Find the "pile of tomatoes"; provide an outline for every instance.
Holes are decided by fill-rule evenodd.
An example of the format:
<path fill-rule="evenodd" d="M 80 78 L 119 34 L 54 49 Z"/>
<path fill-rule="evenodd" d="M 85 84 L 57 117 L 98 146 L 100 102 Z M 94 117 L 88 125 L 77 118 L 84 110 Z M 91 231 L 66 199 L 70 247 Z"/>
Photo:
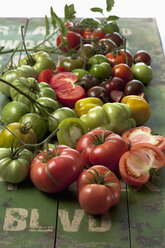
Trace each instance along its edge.
<path fill-rule="evenodd" d="M 0 87 L 2 93 L 10 92 L 10 100 L 2 111 L 1 119 L 4 123 L 4 127 L 0 134 L 0 176 L 5 180 L 12 183 L 20 183 L 26 179 L 29 174 L 32 182 L 39 190 L 49 193 L 55 193 L 63 190 L 76 181 L 79 201 L 82 208 L 90 214 L 103 214 L 119 201 L 121 189 L 120 179 L 134 187 L 142 186 L 150 179 L 151 171 L 156 171 L 165 165 L 165 137 L 158 135 L 153 135 L 150 128 L 142 125 L 150 118 L 151 110 L 145 91 L 145 85 L 149 84 L 152 79 L 151 57 L 146 50 L 138 50 L 134 55 L 126 48 L 124 38 L 121 34 L 116 23 L 107 25 L 103 28 L 84 28 L 85 21 L 83 18 L 76 27 L 71 21 L 65 24 L 68 30 L 65 36 L 61 33 L 57 36 L 56 45 L 64 56 L 56 65 L 49 55 L 43 52 L 32 54 L 35 61 L 44 57 L 42 67 L 33 65 L 31 69 L 27 68 L 29 65 L 26 58 L 21 61 L 18 68 L 22 67 L 23 73 L 12 72 L 15 78 L 11 82 L 7 74 L 1 76 L 1 84 L 9 80 L 11 89 Z M 84 115 L 96 107 L 97 112 L 106 103 L 119 103 L 115 106 L 126 106 L 128 112 L 121 112 L 124 118 L 133 118 L 135 126 L 126 127 L 124 132 L 120 134 L 108 129 L 104 128 L 105 123 L 92 130 L 88 126 L 78 114 L 75 107 L 80 99 L 87 99 L 88 103 Z M 117 118 L 117 114 L 113 113 L 110 118 Z M 96 23 L 100 21 L 93 19 Z M 94 101 L 89 103 L 89 99 Z M 127 116 L 129 111 L 131 116 Z"/>

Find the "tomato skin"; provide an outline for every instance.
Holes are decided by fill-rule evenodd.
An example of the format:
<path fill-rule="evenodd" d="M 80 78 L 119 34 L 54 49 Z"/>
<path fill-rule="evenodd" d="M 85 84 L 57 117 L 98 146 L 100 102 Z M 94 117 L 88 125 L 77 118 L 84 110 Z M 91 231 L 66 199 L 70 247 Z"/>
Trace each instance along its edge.
<path fill-rule="evenodd" d="M 115 77 L 120 77 L 118 78 L 124 79 L 122 80 L 126 83 L 132 80 L 133 78 L 133 73 L 129 66 L 123 63 L 119 63 L 121 64 L 118 64 L 114 66 L 113 65 L 112 72 L 112 76 Z"/>
<path fill-rule="evenodd" d="M 94 184 L 89 184 L 91 185 L 87 185 L 80 191 L 79 196 L 79 202 L 81 206 L 84 210 L 90 214 L 95 215 L 103 214 L 108 211 L 111 206 L 112 196 L 111 192 L 106 186 L 102 185 Z"/>
<path fill-rule="evenodd" d="M 150 84 L 148 83 L 152 80 L 153 76 L 152 68 L 151 67 L 146 65 L 146 64 L 142 62 L 139 62 L 135 64 L 132 67 L 132 71 L 134 75 L 134 78 L 141 81 L 144 85 Z"/>
<path fill-rule="evenodd" d="M 121 186 L 121 185 L 119 180 L 115 174 L 110 170 L 106 167 L 101 165 L 94 165 L 88 169 L 81 172 L 78 178 L 77 183 L 77 189 L 79 193 L 82 189 L 84 187 L 89 184 L 89 181 L 87 180 L 92 180 L 94 179 L 92 175 L 92 173 L 97 177 L 96 171 L 102 176 L 104 177 L 105 175 L 104 184 L 112 183 L 112 185 L 110 186 L 106 185 L 107 188 L 111 191 L 112 195 L 112 197 L 111 206 L 116 205 L 120 198 Z"/>
<path fill-rule="evenodd" d="M 91 165 L 99 164 L 107 167 L 111 170 L 113 171 L 117 171 L 118 169 L 118 164 L 119 160 L 123 153 L 127 151 L 128 147 L 125 141 L 118 135 L 107 130 L 101 129 L 96 129 L 89 132 L 87 133 L 81 137 L 77 143 L 77 147 L 76 148 L 82 155 L 86 166 L 91 167 Z M 98 145 L 91 142 L 94 140 L 95 135 L 100 136 L 105 134 L 107 136 L 104 142 Z"/>
<path fill-rule="evenodd" d="M 50 81 L 54 73 L 52 69 L 46 69 L 42 71 L 41 71 L 38 77 L 38 82 L 40 83 L 41 82 L 45 82 L 49 84 Z"/>
<path fill-rule="evenodd" d="M 137 144 L 135 145 L 128 151 L 121 156 L 119 163 L 119 171 L 121 176 L 126 182 L 132 186 L 136 186 L 135 187 L 143 185 L 149 180 L 150 176 L 150 169 L 154 168 L 154 169 L 158 170 L 159 169 L 165 165 L 165 158 L 164 154 L 160 149 L 155 146 L 151 144 L 145 143 L 140 143 L 142 144 Z"/>
<path fill-rule="evenodd" d="M 92 30 L 88 28 L 89 29 L 85 29 L 83 33 L 83 38 L 86 39 L 90 39 L 97 38 L 99 40 L 103 38 L 104 38 L 105 35 L 103 31 L 101 31 L 103 30 L 99 28 L 95 31 L 92 31 Z"/>
<path fill-rule="evenodd" d="M 54 193 L 59 192 L 63 190 L 76 180 L 78 176 L 84 167 L 84 163 L 81 156 L 75 149 L 71 149 L 71 148 L 63 145 L 59 145 L 59 146 L 53 149 L 51 148 L 49 149 L 51 153 L 55 155 L 49 157 L 49 156 L 45 150 L 40 153 L 36 155 L 31 164 L 30 175 L 30 177 L 35 186 L 40 190 L 49 193 Z"/>
<path fill-rule="evenodd" d="M 160 135 L 152 135 L 151 130 L 149 127 L 145 126 L 139 126 L 125 131 L 122 135 L 122 137 L 130 146 L 134 146 L 135 144 L 142 143 L 148 143 L 152 144 L 156 146 L 164 152 L 165 152 L 165 137 Z"/>
<path fill-rule="evenodd" d="M 127 49 L 125 53 L 124 49 L 122 49 L 118 52 L 120 53 L 114 54 L 113 52 L 109 53 L 106 54 L 106 56 L 108 59 L 112 67 L 116 65 L 116 64 L 125 63 L 126 63 L 126 57 L 127 55 L 128 61 L 128 66 L 131 67 L 133 62 L 133 59 L 130 51 L 128 50 Z M 126 55 L 125 54 L 126 52 Z"/>

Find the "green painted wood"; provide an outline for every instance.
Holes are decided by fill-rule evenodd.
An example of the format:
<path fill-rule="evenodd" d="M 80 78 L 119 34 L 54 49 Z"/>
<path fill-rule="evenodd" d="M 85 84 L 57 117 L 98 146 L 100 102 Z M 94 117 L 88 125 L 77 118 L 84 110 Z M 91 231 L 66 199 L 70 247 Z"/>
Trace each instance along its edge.
<path fill-rule="evenodd" d="M 158 182 L 154 182 L 154 184 L 149 184 L 149 189 L 144 188 L 139 191 L 136 191 L 129 187 L 128 195 L 129 211 L 131 242 L 131 247 L 142 248 L 142 247 L 149 248 L 165 248 L 165 167 L 160 170 L 161 175 Z M 144 124 L 149 126 L 158 133 L 165 135 L 165 62 L 163 52 L 155 19 L 133 19 L 129 20 L 125 19 L 120 25 L 126 26 L 130 31 L 128 36 L 129 44 L 129 48 L 134 51 L 142 48 L 147 50 L 151 54 L 152 60 L 152 65 L 154 76 L 150 84 L 146 87 L 146 91 L 151 108 L 152 114 L 150 120 Z"/>
<path fill-rule="evenodd" d="M 27 20 L 27 18 L 0 18 L 0 47 L 5 47 L 5 49 L 12 49 L 16 48 L 16 47 L 22 39 L 21 36 L 21 26 L 24 26 L 26 30 Z M 5 68 L 5 67 L 9 60 L 11 55 L 10 53 L 6 54 L 1 54 L 0 57 L 0 72 L 2 72 Z M 17 65 L 17 62 L 18 64 L 20 54 L 19 53 L 15 53 L 14 59 L 13 63 Z M 10 66 L 10 63 L 9 64 Z"/>

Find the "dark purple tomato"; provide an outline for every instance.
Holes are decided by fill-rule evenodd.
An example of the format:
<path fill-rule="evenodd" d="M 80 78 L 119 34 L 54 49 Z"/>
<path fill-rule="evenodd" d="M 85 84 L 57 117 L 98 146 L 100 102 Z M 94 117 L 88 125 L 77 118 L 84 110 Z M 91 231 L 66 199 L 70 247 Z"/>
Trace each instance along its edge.
<path fill-rule="evenodd" d="M 144 92 L 144 86 L 142 82 L 138 80 L 134 79 L 130 81 L 126 84 L 124 92 L 125 95 L 138 95 Z"/>
<path fill-rule="evenodd" d="M 107 93 L 105 89 L 101 86 L 95 86 L 91 88 L 87 91 L 87 96 L 90 97 L 95 97 L 99 98 L 105 102 L 107 101 Z"/>
<path fill-rule="evenodd" d="M 133 58 L 134 60 L 135 65 L 136 63 L 141 62 L 145 63 L 146 65 L 150 65 L 151 63 L 151 57 L 147 51 L 145 50 L 141 50 L 137 51 Z"/>
<path fill-rule="evenodd" d="M 124 40 L 121 34 L 117 32 L 112 32 L 114 33 L 107 34 L 106 33 L 105 38 L 111 39 L 117 46 L 118 47 L 122 46 L 124 42 Z"/>
<path fill-rule="evenodd" d="M 108 96 L 109 94 L 112 90 L 117 90 L 125 92 L 124 91 L 125 87 L 125 83 L 121 78 L 115 77 L 113 77 L 105 83 L 103 87 L 104 87 L 107 92 Z"/>

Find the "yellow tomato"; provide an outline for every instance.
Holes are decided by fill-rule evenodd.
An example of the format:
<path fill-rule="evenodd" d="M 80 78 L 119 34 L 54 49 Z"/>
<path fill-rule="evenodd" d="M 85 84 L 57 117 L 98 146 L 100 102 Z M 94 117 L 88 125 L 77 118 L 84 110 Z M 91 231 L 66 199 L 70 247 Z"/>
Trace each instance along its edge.
<path fill-rule="evenodd" d="M 128 105 L 131 109 L 132 113 L 132 117 L 135 119 L 136 123 L 137 126 L 142 125 L 150 118 L 151 114 L 151 110 L 150 106 L 145 99 L 139 96 L 134 95 L 130 95 L 122 98 L 121 102 Z"/>

